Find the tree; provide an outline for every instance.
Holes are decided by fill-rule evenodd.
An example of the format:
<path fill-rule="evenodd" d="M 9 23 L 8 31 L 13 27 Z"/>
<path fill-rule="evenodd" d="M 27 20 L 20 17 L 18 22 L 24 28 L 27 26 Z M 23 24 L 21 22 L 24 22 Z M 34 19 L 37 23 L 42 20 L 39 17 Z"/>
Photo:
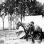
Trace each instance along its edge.
<path fill-rule="evenodd" d="M 43 7 L 41 3 L 36 1 L 37 0 L 31 0 L 31 2 L 27 2 L 27 6 L 29 10 L 29 15 L 42 15 L 43 14 L 42 11 Z"/>
<path fill-rule="evenodd" d="M 21 18 L 21 23 L 22 21 L 22 17 L 26 16 L 25 15 L 26 3 L 21 1 L 19 1 L 19 7 Z"/>
<path fill-rule="evenodd" d="M 43 2 L 43 7 L 42 11 L 43 15 L 42 15 L 44 18 L 44 4 Z"/>
<path fill-rule="evenodd" d="M 4 19 L 6 15 L 7 15 L 5 11 L 5 6 L 3 2 L 1 5 L 0 3 L 0 15 L 2 19 L 3 23 L 3 31 L 4 29 Z"/>
<path fill-rule="evenodd" d="M 10 20 L 9 18 L 10 22 L 10 29 L 12 29 L 12 17 L 14 10 L 15 12 L 15 7 L 17 6 L 16 1 L 17 0 L 7 0 L 5 1 L 6 9 L 7 11 L 10 16 Z"/>
<path fill-rule="evenodd" d="M 4 4 L 5 4 L 4 8 L 5 10 L 5 14 L 7 11 L 10 15 L 10 25 L 12 22 L 11 18 L 12 20 L 12 16 L 15 10 L 17 14 L 18 13 L 17 15 L 16 13 L 16 16 L 19 15 L 21 16 L 21 21 L 22 23 L 22 19 L 26 14 L 27 12 L 28 16 L 31 15 L 38 15 L 42 14 L 42 5 L 41 5 L 35 0 L 28 1 L 18 0 L 6 0 Z M 10 29 L 12 26 L 11 24 L 11 26 Z M 39 7 L 39 5 L 40 5 L 40 6 Z M 14 15 L 15 15 L 15 14 L 14 13 Z"/>

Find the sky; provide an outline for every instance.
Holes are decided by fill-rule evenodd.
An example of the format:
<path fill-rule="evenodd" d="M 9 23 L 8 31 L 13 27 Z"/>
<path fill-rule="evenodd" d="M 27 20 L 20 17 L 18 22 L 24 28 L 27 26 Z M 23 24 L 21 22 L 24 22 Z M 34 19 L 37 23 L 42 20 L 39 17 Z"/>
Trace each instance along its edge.
<path fill-rule="evenodd" d="M 4 3 L 4 0 L 0 0 L 0 5 L 3 1 Z"/>
<path fill-rule="evenodd" d="M 44 0 L 36 0 L 42 3 L 43 5 L 44 1 Z"/>

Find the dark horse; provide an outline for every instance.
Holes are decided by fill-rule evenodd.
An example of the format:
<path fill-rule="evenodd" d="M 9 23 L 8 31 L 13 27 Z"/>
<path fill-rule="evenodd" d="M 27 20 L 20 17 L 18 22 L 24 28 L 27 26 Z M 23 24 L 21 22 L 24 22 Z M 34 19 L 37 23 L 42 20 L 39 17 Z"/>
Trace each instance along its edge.
<path fill-rule="evenodd" d="M 23 23 L 19 22 L 17 24 L 17 28 L 18 30 L 20 26 L 22 26 L 24 30 L 26 36 L 25 37 L 28 42 L 28 36 L 31 36 L 32 40 L 33 43 L 34 41 L 33 37 L 34 35 L 33 36 L 34 28 L 32 24 L 32 23 L 35 24 L 33 22 L 27 25 Z M 30 33 L 30 34 L 29 35 L 29 33 Z"/>
<path fill-rule="evenodd" d="M 36 27 L 35 25 L 35 29 L 33 35 L 34 33 L 34 39 L 38 40 L 36 39 L 39 39 L 41 42 L 42 40 L 42 28 L 41 27 L 37 25 Z"/>

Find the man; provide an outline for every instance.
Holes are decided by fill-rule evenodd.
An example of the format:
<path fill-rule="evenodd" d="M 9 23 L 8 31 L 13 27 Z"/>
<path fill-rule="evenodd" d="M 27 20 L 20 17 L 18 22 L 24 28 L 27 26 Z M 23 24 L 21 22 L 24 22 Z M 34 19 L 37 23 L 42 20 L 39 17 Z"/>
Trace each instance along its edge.
<path fill-rule="evenodd" d="M 17 25 L 18 27 L 21 26 L 25 29 L 24 30 L 26 36 L 25 37 L 28 42 L 28 36 L 31 36 L 33 43 L 34 41 L 33 36 L 34 26 L 34 22 L 32 22 L 34 21 L 30 22 L 30 24 L 27 24 L 27 25 L 19 22 Z M 30 33 L 30 34 L 29 35 L 29 33 Z"/>
<path fill-rule="evenodd" d="M 26 40 L 28 40 L 28 36 L 31 36 L 32 42 L 34 42 L 33 36 L 34 28 L 34 22 L 33 21 L 29 23 L 31 24 L 28 25 L 28 28 L 26 32 Z"/>
<path fill-rule="evenodd" d="M 33 44 L 34 42 L 34 33 L 33 35 L 35 28 L 33 20 L 32 22 L 31 20 L 30 25 L 31 31 L 30 32 L 32 40 Z"/>

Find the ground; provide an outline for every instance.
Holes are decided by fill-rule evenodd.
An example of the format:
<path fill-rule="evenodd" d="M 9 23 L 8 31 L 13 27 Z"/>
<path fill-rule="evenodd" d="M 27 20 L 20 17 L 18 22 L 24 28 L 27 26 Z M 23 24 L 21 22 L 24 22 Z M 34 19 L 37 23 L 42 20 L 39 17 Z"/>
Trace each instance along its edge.
<path fill-rule="evenodd" d="M 40 40 L 35 40 L 35 43 L 32 43 L 32 40 L 30 39 L 29 38 L 27 42 L 26 39 L 19 39 L 19 35 L 18 37 L 17 34 L 14 33 L 17 31 L 12 31 L 8 30 L 10 31 L 0 31 L 0 44 L 43 44 L 44 42 L 44 41 L 43 39 L 41 43 L 37 41 L 39 41 Z M 23 32 L 23 34 L 24 34 L 24 33 Z M 5 35 L 6 35 L 6 36 L 5 37 Z"/>

